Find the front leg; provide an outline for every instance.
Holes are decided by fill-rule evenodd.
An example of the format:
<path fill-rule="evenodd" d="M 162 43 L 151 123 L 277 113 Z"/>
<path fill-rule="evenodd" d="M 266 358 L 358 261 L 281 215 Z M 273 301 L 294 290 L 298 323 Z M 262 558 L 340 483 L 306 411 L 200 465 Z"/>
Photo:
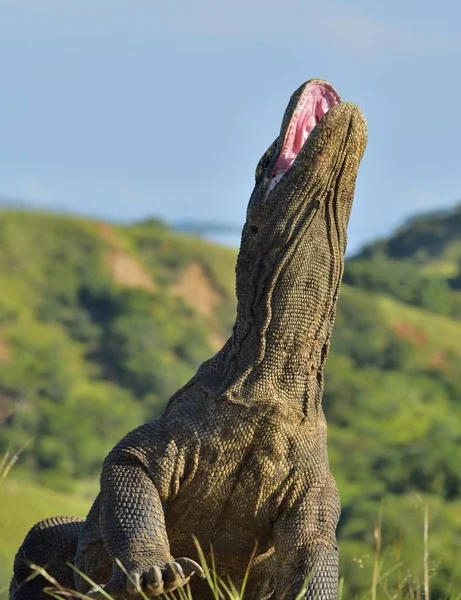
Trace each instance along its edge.
<path fill-rule="evenodd" d="M 298 498 L 294 498 L 277 520 L 274 527 L 274 537 L 277 562 L 277 582 L 274 600 L 296 600 L 305 588 L 306 592 L 302 597 L 308 600 L 337 600 L 339 575 L 338 569 L 339 553 L 336 541 L 336 529 L 340 514 L 340 507 L 338 491 L 333 477 L 329 473 L 325 481 L 312 484 L 305 495 L 298 494 Z"/>
<path fill-rule="evenodd" d="M 105 548 L 113 563 L 112 577 L 104 587 L 105 592 L 115 599 L 143 591 L 149 596 L 157 596 L 166 591 L 171 591 L 186 584 L 194 573 L 204 575 L 199 565 L 188 558 L 174 559 L 171 554 L 165 523 L 163 504 L 174 498 L 178 491 L 186 460 L 184 451 L 173 435 L 168 438 L 166 423 L 156 422 L 142 426 L 126 436 L 107 457 L 102 470 L 98 525 Z M 89 592 L 91 597 L 100 598 L 107 597 L 99 592 Z"/>

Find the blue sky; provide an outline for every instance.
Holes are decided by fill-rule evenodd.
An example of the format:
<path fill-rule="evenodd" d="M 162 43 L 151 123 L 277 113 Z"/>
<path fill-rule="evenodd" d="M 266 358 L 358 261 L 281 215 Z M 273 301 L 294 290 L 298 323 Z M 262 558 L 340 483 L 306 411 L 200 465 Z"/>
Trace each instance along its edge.
<path fill-rule="evenodd" d="M 360 174 L 350 231 L 350 249 L 357 249 L 363 242 L 388 233 L 405 218 L 417 212 L 446 207 L 461 199 L 461 6 L 456 0 L 388 0 L 384 2 L 359 0 L 310 2 L 306 0 L 64 0 L 0 0 L 0 196 L 24 199 L 39 207 L 61 206 L 75 211 L 129 221 L 152 215 L 175 221 L 194 219 L 241 225 L 252 186 L 254 169 L 261 154 L 277 134 L 284 109 L 291 92 L 306 79 L 320 77 L 330 80 L 344 98 L 360 104 L 369 120 L 370 141 Z"/>

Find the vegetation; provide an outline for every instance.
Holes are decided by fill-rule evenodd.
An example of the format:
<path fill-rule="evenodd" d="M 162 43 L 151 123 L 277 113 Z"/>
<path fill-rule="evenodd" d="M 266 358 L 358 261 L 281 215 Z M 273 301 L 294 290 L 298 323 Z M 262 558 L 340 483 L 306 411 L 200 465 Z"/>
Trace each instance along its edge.
<path fill-rule="evenodd" d="M 6 211 L 0 213 L 0 413 L 0 454 L 26 446 L 15 468 L 15 477 L 0 488 L 0 575 L 8 573 L 13 551 L 34 521 L 54 513 L 84 514 L 92 493 L 82 497 L 82 489 L 93 486 L 105 454 L 122 435 L 136 425 L 159 414 L 168 396 L 193 374 L 198 364 L 220 346 L 230 331 L 235 312 L 234 287 L 235 253 L 172 231 L 156 220 L 124 228 L 75 218 Z M 390 239 L 379 241 L 348 261 L 326 379 L 325 408 L 329 422 L 331 466 L 339 484 L 343 507 L 340 534 L 344 598 L 364 597 L 373 581 L 389 590 L 401 589 L 400 599 L 411 587 L 414 598 L 418 597 L 412 582 L 424 580 L 422 505 L 428 504 L 432 531 L 428 544 L 430 574 L 433 599 L 455 596 L 461 592 L 461 575 L 457 566 L 461 558 L 461 427 L 461 377 L 458 372 L 461 356 L 461 207 L 451 213 L 425 216 L 408 223 Z M 379 538 L 385 551 L 379 557 L 379 577 L 376 571 L 376 522 L 381 512 L 383 524 Z"/>

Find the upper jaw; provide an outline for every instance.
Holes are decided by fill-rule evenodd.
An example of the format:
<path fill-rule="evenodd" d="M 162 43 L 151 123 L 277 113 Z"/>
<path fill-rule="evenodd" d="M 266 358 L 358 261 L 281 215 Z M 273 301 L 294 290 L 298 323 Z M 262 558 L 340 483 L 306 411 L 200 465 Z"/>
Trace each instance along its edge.
<path fill-rule="evenodd" d="M 277 158 L 267 175 L 270 180 L 268 188 L 269 193 L 276 186 L 286 172 L 291 168 L 297 157 L 303 149 L 306 142 L 319 123 L 331 108 L 341 103 L 341 99 L 337 91 L 328 82 L 318 79 L 312 79 L 302 85 L 292 96 L 285 112 L 279 137 L 280 141 Z"/>
<path fill-rule="evenodd" d="M 305 190 L 322 187 L 324 178 L 330 179 L 332 174 L 344 153 L 349 153 L 358 167 L 366 145 L 367 137 L 367 127 L 365 118 L 359 107 L 347 102 L 343 102 L 333 86 L 324 80 L 314 79 L 303 84 L 293 93 L 284 114 L 275 152 L 270 163 L 252 193 L 247 211 L 247 219 L 259 212 L 258 207 L 263 208 L 269 202 L 275 201 L 274 209 L 286 210 L 285 195 L 292 196 L 291 191 L 292 182 L 297 181 L 297 188 Z M 310 125 L 305 139 L 296 138 L 296 127 L 300 124 Z M 304 120 L 298 118 L 310 106 L 312 118 L 310 122 L 306 111 Z M 315 108 L 320 106 L 320 110 L 316 112 Z"/>

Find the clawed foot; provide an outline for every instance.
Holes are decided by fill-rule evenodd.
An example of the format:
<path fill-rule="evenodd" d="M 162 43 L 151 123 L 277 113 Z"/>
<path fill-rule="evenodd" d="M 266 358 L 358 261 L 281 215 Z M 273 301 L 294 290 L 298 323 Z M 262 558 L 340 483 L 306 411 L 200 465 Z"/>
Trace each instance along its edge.
<path fill-rule="evenodd" d="M 116 600 L 121 597 L 128 595 L 133 596 L 142 592 L 149 597 L 153 597 L 158 596 L 165 592 L 170 592 L 187 584 L 191 577 L 196 574 L 203 579 L 205 575 L 203 570 L 198 563 L 188 558 L 180 558 L 161 569 L 159 566 L 153 566 L 147 573 L 140 573 L 136 571 L 128 571 L 120 576 L 121 571 L 104 586 L 105 596 L 101 591 L 93 590 L 87 593 L 87 597 L 99 600 L 107 600 L 107 594 Z"/>

